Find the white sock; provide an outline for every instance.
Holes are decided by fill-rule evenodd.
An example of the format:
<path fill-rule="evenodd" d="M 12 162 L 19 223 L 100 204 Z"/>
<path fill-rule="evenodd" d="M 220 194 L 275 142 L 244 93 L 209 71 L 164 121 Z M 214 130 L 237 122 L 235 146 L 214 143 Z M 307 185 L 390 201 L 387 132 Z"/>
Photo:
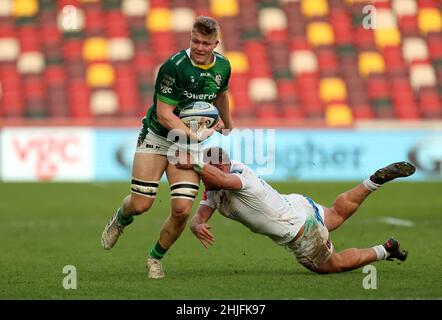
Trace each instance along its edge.
<path fill-rule="evenodd" d="M 375 250 L 377 258 L 378 261 L 387 259 L 388 255 L 387 251 L 386 250 L 383 245 L 379 245 L 372 247 Z"/>
<path fill-rule="evenodd" d="M 362 183 L 364 187 L 370 191 L 374 191 L 381 187 L 382 186 L 381 184 L 377 184 L 370 180 L 370 178 L 366 178 Z"/>

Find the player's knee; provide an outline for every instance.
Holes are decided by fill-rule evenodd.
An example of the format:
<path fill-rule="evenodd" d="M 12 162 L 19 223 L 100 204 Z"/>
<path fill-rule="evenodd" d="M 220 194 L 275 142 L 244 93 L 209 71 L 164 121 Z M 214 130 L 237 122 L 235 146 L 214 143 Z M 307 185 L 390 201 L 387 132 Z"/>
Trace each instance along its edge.
<path fill-rule="evenodd" d="M 174 205 L 172 207 L 172 212 L 171 214 L 173 218 L 174 219 L 181 222 L 186 222 L 191 213 L 192 205 L 193 203 L 189 201 L 175 201 Z"/>
<path fill-rule="evenodd" d="M 139 198 L 137 199 L 132 199 L 132 204 L 133 214 L 135 215 L 139 215 L 145 212 L 150 209 L 153 203 L 153 199 L 147 198 Z"/>

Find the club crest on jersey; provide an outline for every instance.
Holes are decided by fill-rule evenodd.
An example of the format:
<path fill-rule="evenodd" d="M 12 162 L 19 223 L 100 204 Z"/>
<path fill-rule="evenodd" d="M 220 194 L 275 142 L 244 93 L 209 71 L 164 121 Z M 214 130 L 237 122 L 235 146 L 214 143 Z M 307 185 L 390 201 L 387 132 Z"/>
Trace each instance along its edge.
<path fill-rule="evenodd" d="M 215 77 L 215 81 L 218 86 L 222 85 L 221 84 L 222 79 L 221 75 L 217 74 Z"/>

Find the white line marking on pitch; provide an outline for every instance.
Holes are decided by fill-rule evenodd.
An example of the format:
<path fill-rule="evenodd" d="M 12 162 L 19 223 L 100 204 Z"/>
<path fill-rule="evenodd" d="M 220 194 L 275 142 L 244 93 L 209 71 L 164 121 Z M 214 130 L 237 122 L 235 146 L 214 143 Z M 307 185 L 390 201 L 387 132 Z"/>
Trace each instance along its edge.
<path fill-rule="evenodd" d="M 411 227 L 415 226 L 415 223 L 409 220 L 400 219 L 392 217 L 383 217 L 382 216 L 381 221 L 386 223 L 389 224 L 402 226 L 407 227 Z"/>

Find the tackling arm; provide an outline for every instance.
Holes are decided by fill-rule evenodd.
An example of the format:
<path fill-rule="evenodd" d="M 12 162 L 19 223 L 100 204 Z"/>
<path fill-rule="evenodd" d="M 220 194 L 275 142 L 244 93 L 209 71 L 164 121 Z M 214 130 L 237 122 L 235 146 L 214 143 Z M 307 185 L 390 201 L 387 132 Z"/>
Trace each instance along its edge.
<path fill-rule="evenodd" d="M 238 176 L 233 174 L 225 173 L 212 165 L 198 163 L 193 165 L 193 169 L 200 174 L 201 178 L 205 185 L 209 186 L 213 189 L 218 190 L 222 189 L 233 190 L 242 190 L 242 184 L 241 180 Z"/>

